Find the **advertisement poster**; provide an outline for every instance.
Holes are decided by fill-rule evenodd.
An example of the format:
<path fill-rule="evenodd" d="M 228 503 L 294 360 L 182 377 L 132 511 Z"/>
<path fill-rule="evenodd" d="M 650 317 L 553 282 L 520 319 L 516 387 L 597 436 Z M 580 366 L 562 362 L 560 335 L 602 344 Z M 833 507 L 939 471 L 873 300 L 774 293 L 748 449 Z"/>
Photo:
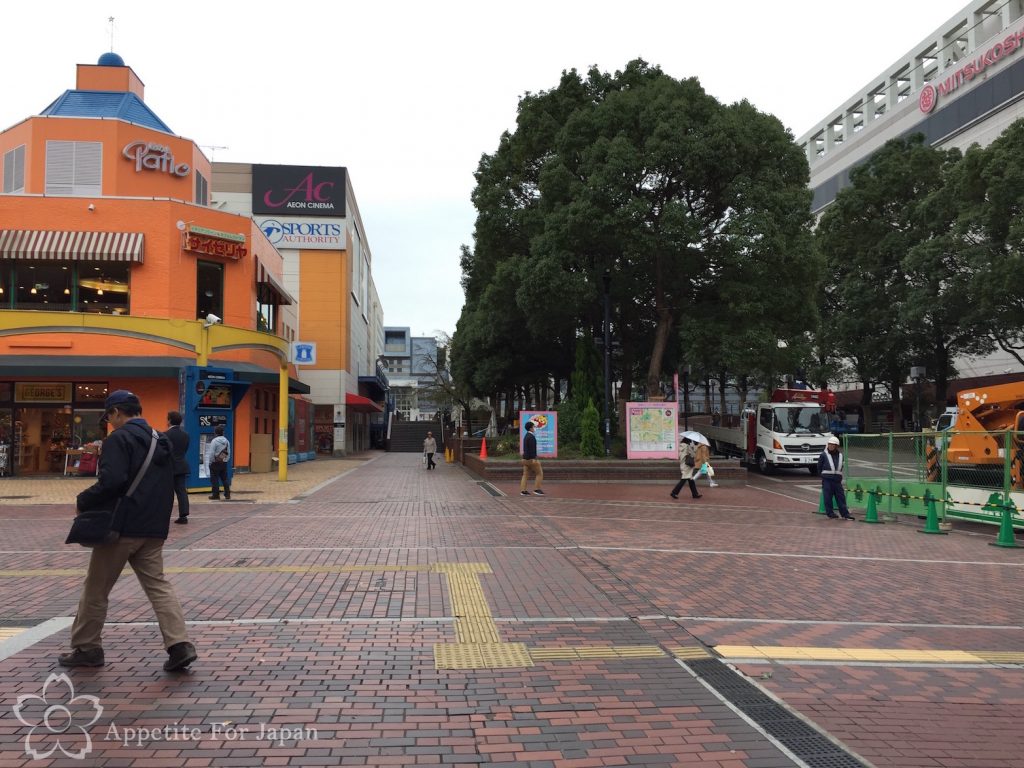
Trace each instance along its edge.
<path fill-rule="evenodd" d="M 678 458 L 679 405 L 675 402 L 642 402 L 626 404 L 627 459 Z"/>
<path fill-rule="evenodd" d="M 520 455 L 522 451 L 523 440 L 526 433 L 525 424 L 531 420 L 534 424 L 534 433 L 537 443 L 538 458 L 556 458 L 558 454 L 557 427 L 557 411 L 520 411 Z"/>

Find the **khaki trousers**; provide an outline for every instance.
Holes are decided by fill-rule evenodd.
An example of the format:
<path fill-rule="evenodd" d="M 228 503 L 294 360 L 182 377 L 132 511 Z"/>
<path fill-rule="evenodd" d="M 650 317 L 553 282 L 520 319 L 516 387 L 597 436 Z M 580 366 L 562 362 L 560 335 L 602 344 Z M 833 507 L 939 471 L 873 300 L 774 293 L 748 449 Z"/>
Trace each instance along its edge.
<path fill-rule="evenodd" d="M 166 648 L 188 640 L 182 608 L 173 588 L 164 575 L 162 552 L 164 540 L 149 538 L 121 538 L 117 542 L 93 548 L 76 616 L 71 631 L 71 647 L 85 650 L 102 649 L 102 631 L 107 613 L 109 595 L 126 564 L 130 564 L 154 609 Z"/>
<path fill-rule="evenodd" d="M 526 460 L 522 460 L 523 470 L 520 487 L 520 491 L 525 491 L 527 487 L 529 473 L 532 471 L 535 476 L 535 489 L 541 489 L 543 478 L 543 472 L 540 461 L 536 459 Z"/>

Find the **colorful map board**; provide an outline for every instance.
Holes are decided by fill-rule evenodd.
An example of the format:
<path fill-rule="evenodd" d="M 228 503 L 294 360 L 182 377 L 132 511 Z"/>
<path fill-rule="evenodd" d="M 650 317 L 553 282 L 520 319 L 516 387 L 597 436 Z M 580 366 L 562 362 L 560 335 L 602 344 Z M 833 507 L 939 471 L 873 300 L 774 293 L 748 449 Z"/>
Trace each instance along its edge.
<path fill-rule="evenodd" d="M 674 402 L 640 402 L 626 404 L 627 459 L 678 458 L 679 441 L 678 432 L 679 403 Z"/>
<path fill-rule="evenodd" d="M 531 420 L 534 424 L 534 433 L 537 443 L 538 458 L 556 458 L 558 454 L 557 425 L 557 411 L 520 411 L 520 455 L 522 451 L 523 440 L 526 433 L 525 424 Z"/>

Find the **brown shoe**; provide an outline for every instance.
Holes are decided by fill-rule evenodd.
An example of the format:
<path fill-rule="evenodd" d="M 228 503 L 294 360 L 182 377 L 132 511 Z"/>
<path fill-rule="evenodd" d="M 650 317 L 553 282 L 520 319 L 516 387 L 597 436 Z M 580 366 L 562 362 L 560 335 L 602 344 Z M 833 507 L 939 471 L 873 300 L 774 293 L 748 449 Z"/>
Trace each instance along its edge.
<path fill-rule="evenodd" d="M 72 652 L 59 655 L 58 662 L 61 666 L 68 667 L 99 667 L 104 666 L 105 662 L 103 649 L 101 648 L 86 650 L 75 648 Z"/>

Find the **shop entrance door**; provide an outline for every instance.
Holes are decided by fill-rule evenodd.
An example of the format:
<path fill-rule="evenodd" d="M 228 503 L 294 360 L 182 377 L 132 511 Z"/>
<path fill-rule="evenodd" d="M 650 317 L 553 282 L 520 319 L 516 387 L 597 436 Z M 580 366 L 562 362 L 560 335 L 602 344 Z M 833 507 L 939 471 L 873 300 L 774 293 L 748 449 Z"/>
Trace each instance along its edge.
<path fill-rule="evenodd" d="M 58 407 L 24 407 L 14 409 L 12 470 L 14 474 L 25 475 L 48 473 L 61 473 L 64 467 L 65 451 L 69 446 L 71 417 L 70 409 Z"/>

